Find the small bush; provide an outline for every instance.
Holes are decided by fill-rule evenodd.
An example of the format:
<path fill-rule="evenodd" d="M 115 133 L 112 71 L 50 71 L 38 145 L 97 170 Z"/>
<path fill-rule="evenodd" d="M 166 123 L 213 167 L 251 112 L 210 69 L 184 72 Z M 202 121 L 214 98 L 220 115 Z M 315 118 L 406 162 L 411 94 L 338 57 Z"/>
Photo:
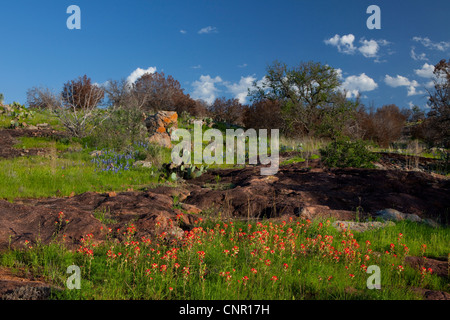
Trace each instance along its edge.
<path fill-rule="evenodd" d="M 351 141 L 345 138 L 333 142 L 326 147 L 319 150 L 324 164 L 329 167 L 337 167 L 344 168 L 342 167 L 365 168 L 374 168 L 373 162 L 378 160 L 379 156 L 368 149 L 368 143 L 363 140 L 359 140 Z"/>
<path fill-rule="evenodd" d="M 127 147 L 145 139 L 147 131 L 144 124 L 142 112 L 137 108 L 119 107 L 109 112 L 109 117 L 104 121 L 103 121 L 101 126 L 97 126 L 90 136 L 87 139 L 91 147 L 99 149 L 105 148 L 110 149 L 114 149 L 122 151 L 126 149 Z"/>

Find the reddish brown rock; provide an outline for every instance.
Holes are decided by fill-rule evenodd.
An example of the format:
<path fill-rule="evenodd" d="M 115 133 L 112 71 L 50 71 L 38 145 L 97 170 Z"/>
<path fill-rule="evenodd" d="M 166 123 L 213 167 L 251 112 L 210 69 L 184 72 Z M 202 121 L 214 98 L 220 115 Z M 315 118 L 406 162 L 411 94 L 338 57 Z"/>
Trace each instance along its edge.
<path fill-rule="evenodd" d="M 411 290 L 421 295 L 422 295 L 425 300 L 450 300 L 450 295 L 448 292 L 442 291 L 431 290 L 422 288 L 412 288 Z"/>
<path fill-rule="evenodd" d="M 340 220 L 354 220 L 358 212 L 359 220 L 375 216 L 378 211 L 391 207 L 406 214 L 414 214 L 423 219 L 430 218 L 442 224 L 447 224 L 449 220 L 446 214 L 450 208 L 450 180 L 421 172 L 408 171 L 367 169 L 321 169 L 319 160 L 308 162 L 314 170 L 305 169 L 304 164 L 294 164 L 281 167 L 274 177 L 261 176 L 259 166 L 248 166 L 244 169 L 209 170 L 200 177 L 191 181 L 191 193 L 184 202 L 206 210 L 214 208 L 229 216 L 242 217 L 274 218 L 284 216 L 296 216 L 310 219 L 335 217 Z M 220 175 L 220 183 L 216 182 L 216 175 Z"/>
<path fill-rule="evenodd" d="M 404 261 L 410 266 L 420 271 L 421 268 L 432 269 L 432 273 L 445 278 L 449 278 L 449 267 L 448 258 L 444 258 L 441 260 L 431 258 L 417 257 L 407 256 Z"/>
<path fill-rule="evenodd" d="M 125 230 L 132 222 L 136 227 L 137 236 L 149 236 L 165 232 L 169 234 L 178 235 L 182 234 L 183 230 L 190 229 L 194 221 L 199 217 L 194 214 L 185 214 L 180 221 L 177 217 L 181 212 L 173 207 L 173 198 L 168 194 L 149 192 L 128 192 L 99 194 L 92 192 L 82 194 L 71 197 L 34 200 L 22 200 L 20 204 L 0 200 L 0 249 L 24 247 L 26 241 L 33 243 L 38 240 L 45 244 L 55 239 L 61 240 L 65 235 L 66 243 L 69 247 L 76 247 L 79 243 L 80 239 L 87 234 L 93 234 L 93 238 L 97 241 L 104 240 L 106 228 Z M 160 226 L 157 231 L 154 225 L 158 222 Z M 191 210 L 198 212 L 193 205 Z M 60 212 L 64 213 L 60 221 Z M 116 236 L 121 237 L 120 232 Z"/>
<path fill-rule="evenodd" d="M 8 269 L 4 267 L 0 267 L 0 300 L 44 300 L 48 298 L 52 290 L 60 290 L 60 289 L 41 280 L 15 274 L 14 274 Z"/>

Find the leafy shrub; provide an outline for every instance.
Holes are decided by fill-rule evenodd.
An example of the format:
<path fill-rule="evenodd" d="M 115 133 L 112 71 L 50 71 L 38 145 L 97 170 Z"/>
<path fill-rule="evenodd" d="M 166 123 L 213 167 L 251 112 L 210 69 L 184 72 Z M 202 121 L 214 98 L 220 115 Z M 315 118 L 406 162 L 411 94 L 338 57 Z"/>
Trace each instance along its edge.
<path fill-rule="evenodd" d="M 136 108 L 131 108 L 119 107 L 109 112 L 109 116 L 106 120 L 102 122 L 102 125 L 95 128 L 89 137 L 89 146 L 99 149 L 105 148 L 114 149 L 122 151 L 129 146 L 145 139 L 147 131 L 144 124 L 142 112 L 141 112 Z"/>
<path fill-rule="evenodd" d="M 379 156 L 368 149 L 368 143 L 363 140 L 359 140 L 351 141 L 347 138 L 343 138 L 333 142 L 326 147 L 319 150 L 324 164 L 329 167 L 336 167 L 371 168 L 375 167 L 372 162 L 379 160 Z"/>

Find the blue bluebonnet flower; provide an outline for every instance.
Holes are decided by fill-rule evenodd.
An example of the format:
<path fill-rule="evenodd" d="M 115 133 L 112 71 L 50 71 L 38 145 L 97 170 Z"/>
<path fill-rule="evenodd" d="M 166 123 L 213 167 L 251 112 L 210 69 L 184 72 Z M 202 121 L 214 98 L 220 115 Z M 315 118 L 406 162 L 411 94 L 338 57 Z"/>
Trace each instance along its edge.
<path fill-rule="evenodd" d="M 121 173 L 123 171 L 127 171 L 131 169 L 133 164 L 137 159 L 142 149 L 148 150 L 149 146 L 149 142 L 138 142 L 133 145 L 129 147 L 126 151 L 122 152 L 118 152 L 114 149 L 102 149 L 98 156 L 96 156 L 90 161 L 96 165 L 96 170 L 107 172 Z"/>

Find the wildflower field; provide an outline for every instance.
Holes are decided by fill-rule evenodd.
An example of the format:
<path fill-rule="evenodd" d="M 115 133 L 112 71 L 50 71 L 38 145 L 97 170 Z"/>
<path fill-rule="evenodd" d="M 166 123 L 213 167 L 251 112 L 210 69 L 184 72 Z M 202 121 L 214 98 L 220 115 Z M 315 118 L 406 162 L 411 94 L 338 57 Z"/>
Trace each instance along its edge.
<path fill-rule="evenodd" d="M 40 276 L 61 289 L 54 290 L 51 297 L 55 299 L 145 299 L 152 300 L 173 299 L 180 300 L 203 299 L 307 300 L 316 299 L 326 300 L 357 299 L 418 299 L 422 298 L 412 288 L 426 288 L 434 290 L 446 290 L 449 286 L 447 280 L 434 274 L 432 269 L 411 267 L 404 261 L 407 256 L 441 257 L 449 252 L 449 234 L 446 228 L 434 230 L 427 226 L 406 222 L 382 229 L 353 234 L 351 230 L 336 231 L 330 220 L 320 222 L 307 220 L 267 221 L 254 222 L 206 220 L 199 219 L 191 230 L 185 231 L 183 237 L 171 239 L 164 231 L 153 237 L 136 237 L 136 227 L 131 223 L 125 230 L 101 229 L 107 236 L 107 240 L 99 242 L 90 234 L 86 235 L 77 249 L 68 250 L 64 238 L 47 245 L 25 242 L 23 249 L 10 250 L 1 256 L 1 264 L 19 272 L 25 272 Z M 81 272 L 80 289 L 69 290 L 66 285 L 69 276 L 66 271 L 70 265 L 80 266 Z M 370 265 L 376 265 L 381 269 L 380 289 L 368 289 L 367 280 L 371 274 L 366 272 Z M 64 228 L 64 215 L 62 211 L 55 224 Z"/>

